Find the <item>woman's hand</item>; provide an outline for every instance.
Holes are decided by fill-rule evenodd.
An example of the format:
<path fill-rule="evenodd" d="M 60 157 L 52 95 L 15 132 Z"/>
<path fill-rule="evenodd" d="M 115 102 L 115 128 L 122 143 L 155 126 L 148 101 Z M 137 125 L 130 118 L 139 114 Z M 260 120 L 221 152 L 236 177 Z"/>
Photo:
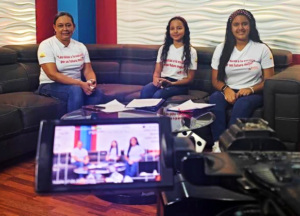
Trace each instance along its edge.
<path fill-rule="evenodd" d="M 160 79 L 162 78 L 158 77 L 153 77 L 153 85 L 159 88 L 161 87 L 161 84 Z"/>
<path fill-rule="evenodd" d="M 94 79 L 90 79 L 86 82 L 88 83 L 91 90 L 94 91 L 97 85 L 96 80 Z"/>
<path fill-rule="evenodd" d="M 80 86 L 86 95 L 91 95 L 93 92 L 94 90 L 95 89 L 90 87 L 90 83 L 86 82 L 82 82 L 84 81 L 80 82 Z"/>
<path fill-rule="evenodd" d="M 252 88 L 242 88 L 244 89 L 240 89 L 236 94 L 238 98 L 243 96 L 247 96 L 253 93 L 251 89 Z"/>
<path fill-rule="evenodd" d="M 171 86 L 172 86 L 172 82 L 164 78 L 160 78 L 159 82 L 161 87 L 164 88 Z"/>
<path fill-rule="evenodd" d="M 224 91 L 223 93 L 224 95 L 225 100 L 229 103 L 232 104 L 234 104 L 237 98 L 237 94 L 229 87 L 227 87 Z"/>
<path fill-rule="evenodd" d="M 128 163 L 130 165 L 131 165 L 135 162 L 133 160 L 129 160 Z"/>

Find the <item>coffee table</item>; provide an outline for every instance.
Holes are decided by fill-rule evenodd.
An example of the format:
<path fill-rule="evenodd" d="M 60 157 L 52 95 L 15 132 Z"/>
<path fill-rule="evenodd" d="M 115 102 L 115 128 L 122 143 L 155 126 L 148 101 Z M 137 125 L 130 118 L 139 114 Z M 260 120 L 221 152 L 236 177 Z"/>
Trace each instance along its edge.
<path fill-rule="evenodd" d="M 66 120 L 90 119 L 109 118 L 144 118 L 164 116 L 170 117 L 171 123 L 172 132 L 179 137 L 186 137 L 193 138 L 195 143 L 195 148 L 196 152 L 202 152 L 206 144 L 206 141 L 200 137 L 200 136 L 193 132 L 195 130 L 209 125 L 216 119 L 213 113 L 206 110 L 195 110 L 191 112 L 176 112 L 168 110 L 168 108 L 178 105 L 179 104 L 170 103 L 162 107 L 155 112 L 148 111 L 140 109 L 130 110 L 126 111 L 109 113 L 103 112 L 101 110 L 97 111 L 93 111 L 89 109 L 82 108 L 71 112 L 64 115 L 61 119 Z"/>

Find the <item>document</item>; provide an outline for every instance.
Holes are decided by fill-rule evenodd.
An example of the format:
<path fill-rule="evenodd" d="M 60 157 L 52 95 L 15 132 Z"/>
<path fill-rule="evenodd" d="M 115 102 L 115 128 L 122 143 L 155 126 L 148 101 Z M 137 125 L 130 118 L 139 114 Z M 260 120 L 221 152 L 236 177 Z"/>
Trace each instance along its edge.
<path fill-rule="evenodd" d="M 110 113 L 113 112 L 118 112 L 130 110 L 133 110 L 133 108 L 129 108 L 125 107 L 125 105 L 121 103 L 117 100 L 115 100 L 117 99 L 113 100 L 105 104 L 101 104 L 95 105 L 95 107 L 100 108 L 102 112 Z"/>
<path fill-rule="evenodd" d="M 161 105 L 164 101 L 165 100 L 161 98 L 159 99 L 134 99 L 125 107 L 130 108 L 137 108 L 152 107 L 156 107 Z"/>
<path fill-rule="evenodd" d="M 171 107 L 167 109 L 173 111 L 186 112 L 190 112 L 194 110 L 201 109 L 209 108 L 210 107 L 215 106 L 215 104 L 200 103 L 196 103 L 191 100 L 189 100 L 177 106 Z"/>

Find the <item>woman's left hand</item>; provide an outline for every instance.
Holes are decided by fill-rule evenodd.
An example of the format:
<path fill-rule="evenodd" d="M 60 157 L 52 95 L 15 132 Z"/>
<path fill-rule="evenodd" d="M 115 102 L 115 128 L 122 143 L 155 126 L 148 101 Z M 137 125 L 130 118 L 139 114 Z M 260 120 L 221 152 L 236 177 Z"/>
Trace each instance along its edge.
<path fill-rule="evenodd" d="M 96 87 L 97 84 L 95 79 L 91 79 L 86 82 L 88 83 L 91 90 L 94 91 Z"/>
<path fill-rule="evenodd" d="M 164 88 L 168 87 L 172 85 L 172 82 L 166 79 L 162 78 L 160 78 L 161 87 Z"/>
<path fill-rule="evenodd" d="M 89 83 L 87 82 L 81 82 L 81 85 L 80 85 L 83 90 L 84 91 L 86 95 L 91 95 L 94 90 L 94 89 L 91 88 Z"/>
<path fill-rule="evenodd" d="M 242 88 L 244 89 L 240 89 L 237 93 L 237 97 L 239 98 L 240 97 L 247 96 L 251 94 L 252 94 L 252 90 L 249 88 Z"/>

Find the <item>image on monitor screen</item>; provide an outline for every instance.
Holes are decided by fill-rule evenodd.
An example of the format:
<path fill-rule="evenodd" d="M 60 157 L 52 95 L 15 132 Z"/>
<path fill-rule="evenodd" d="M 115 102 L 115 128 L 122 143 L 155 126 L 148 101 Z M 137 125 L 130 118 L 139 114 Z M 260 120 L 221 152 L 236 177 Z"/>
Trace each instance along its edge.
<path fill-rule="evenodd" d="M 160 164 L 160 144 L 159 123 L 127 123 L 125 124 L 107 124 L 85 125 L 56 125 L 54 131 L 52 173 L 52 185 L 79 185 L 116 183 L 121 184 L 128 184 L 138 182 L 157 182 L 161 181 Z"/>

